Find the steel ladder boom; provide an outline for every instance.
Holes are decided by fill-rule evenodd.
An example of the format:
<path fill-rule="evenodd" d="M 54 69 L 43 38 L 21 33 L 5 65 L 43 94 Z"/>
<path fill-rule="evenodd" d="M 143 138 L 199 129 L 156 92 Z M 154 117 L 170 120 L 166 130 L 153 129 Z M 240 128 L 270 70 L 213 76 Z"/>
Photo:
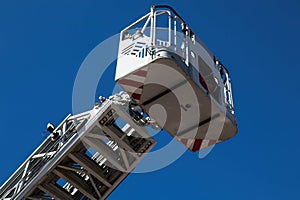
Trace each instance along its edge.
<path fill-rule="evenodd" d="M 81 199 L 105 199 L 127 176 L 131 172 L 144 156 L 157 143 L 150 136 L 144 127 L 140 127 L 131 120 L 131 116 L 128 113 L 128 104 L 116 102 L 112 99 L 106 99 L 103 103 L 97 103 L 92 110 L 76 115 L 68 115 L 54 131 L 59 136 L 55 140 L 50 136 L 40 145 L 18 169 L 0 188 L 0 200 L 23 199 L 62 199 L 66 200 Z"/>

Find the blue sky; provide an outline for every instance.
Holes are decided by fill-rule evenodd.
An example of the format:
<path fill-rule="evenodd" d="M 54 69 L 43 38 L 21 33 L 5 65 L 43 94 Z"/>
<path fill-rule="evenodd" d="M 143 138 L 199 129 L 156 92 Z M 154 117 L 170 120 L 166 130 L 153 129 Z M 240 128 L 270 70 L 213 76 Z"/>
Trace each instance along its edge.
<path fill-rule="evenodd" d="M 230 71 L 233 83 L 235 106 L 239 124 L 239 133 L 234 139 L 216 146 L 206 158 L 199 159 L 198 154 L 187 152 L 173 164 L 161 170 L 145 174 L 131 174 L 108 199 L 234 199 L 299 199 L 300 162 L 299 158 L 300 148 L 298 143 L 300 138 L 298 127 L 300 87 L 299 81 L 300 69 L 298 58 L 300 50 L 300 2 L 296 0 L 235 1 L 231 0 L 192 1 L 105 1 L 37 1 L 12 1 L 0 1 L 0 89 L 1 93 L 0 104 L 1 111 L 0 128 L 0 185 L 4 182 L 43 140 L 41 134 L 49 120 L 57 125 L 72 109 L 72 90 L 77 71 L 88 53 L 103 40 L 117 33 L 138 18 L 148 12 L 151 5 L 158 4 L 171 4 L 205 43 Z M 112 73 L 107 73 L 109 77 L 107 87 L 111 87 Z"/>

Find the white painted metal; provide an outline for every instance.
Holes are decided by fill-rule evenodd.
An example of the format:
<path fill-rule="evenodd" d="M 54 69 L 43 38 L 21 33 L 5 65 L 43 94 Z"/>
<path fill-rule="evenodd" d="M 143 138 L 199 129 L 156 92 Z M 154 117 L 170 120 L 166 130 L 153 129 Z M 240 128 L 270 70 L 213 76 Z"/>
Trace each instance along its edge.
<path fill-rule="evenodd" d="M 123 89 L 131 95 L 131 98 L 135 100 L 157 123 L 190 149 L 194 151 L 201 149 L 228 139 L 234 136 L 237 131 L 237 123 L 234 112 L 231 83 L 227 69 L 223 66 L 178 14 L 171 8 L 167 6 L 154 6 L 149 13 L 126 28 L 121 31 L 118 56 L 115 79 Z M 170 123 L 166 123 L 162 112 L 158 111 L 150 114 L 149 111 L 152 105 L 161 104 L 168 112 L 168 116 Z M 220 132 L 220 135 L 212 134 L 205 135 L 210 123 L 213 131 Z M 203 140 L 203 144 L 196 148 L 194 144 L 186 144 L 191 139 L 198 143 Z M 191 103 L 192 93 L 195 93 L 197 100 Z M 176 98 L 183 105 L 176 105 Z M 187 109 L 183 107 L 188 104 L 192 109 Z M 180 94 L 180 99 L 171 94 Z M 198 125 L 208 120 L 209 123 Z M 198 106 L 201 110 L 200 113 L 201 117 L 199 116 Z M 175 117 L 183 119 L 179 122 Z M 165 21 L 161 21 L 163 16 L 165 16 Z M 181 128 L 176 127 L 180 122 Z M 206 144 L 209 139 L 211 141 L 208 145 Z M 177 107 L 181 107 L 182 109 L 176 110 Z M 168 94 L 167 89 L 171 90 Z M 154 84 L 163 86 L 154 86 Z M 196 127 L 198 130 L 195 134 Z M 183 143 L 181 139 L 185 139 Z M 186 134 L 181 134 L 185 131 Z"/>

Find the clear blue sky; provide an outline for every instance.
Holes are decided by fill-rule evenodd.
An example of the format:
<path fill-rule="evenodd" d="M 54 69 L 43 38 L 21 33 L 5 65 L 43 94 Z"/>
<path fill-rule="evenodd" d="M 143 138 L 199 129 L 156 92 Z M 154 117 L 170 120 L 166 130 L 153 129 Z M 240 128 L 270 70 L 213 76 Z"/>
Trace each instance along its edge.
<path fill-rule="evenodd" d="M 0 186 L 43 140 L 41 134 L 49 120 L 57 124 L 72 110 L 72 88 L 77 71 L 87 54 L 97 45 L 108 37 L 117 33 L 132 22 L 149 11 L 150 6 L 154 4 L 168 4 L 173 6 L 193 29 L 196 33 L 230 70 L 232 76 L 236 111 L 239 122 L 239 133 L 234 139 L 216 146 L 205 159 L 200 160 L 197 154 L 187 152 L 173 164 L 161 170 L 151 173 L 130 175 L 108 199 L 236 199 L 300 199 L 299 189 L 300 185 L 299 105 L 300 89 L 299 79 L 300 71 L 299 59 L 300 55 L 300 2 L 296 0 L 259 0 L 247 1 L 219 0 L 201 1 L 197 0 L 183 1 L 91 1 L 76 1 L 70 0 L 54 1 L 38 0 L 12 1 L 0 1 L 0 108 L 1 112 L 0 127 Z M 113 75 L 107 79 L 112 80 Z"/>

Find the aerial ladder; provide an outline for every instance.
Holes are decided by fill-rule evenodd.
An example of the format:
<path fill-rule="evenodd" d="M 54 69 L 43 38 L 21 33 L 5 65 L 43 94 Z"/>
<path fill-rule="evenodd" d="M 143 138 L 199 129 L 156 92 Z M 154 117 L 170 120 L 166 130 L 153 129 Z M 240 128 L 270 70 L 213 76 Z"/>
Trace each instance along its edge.
<path fill-rule="evenodd" d="M 237 132 L 237 121 L 235 115 L 232 94 L 231 82 L 228 71 L 225 67 L 208 49 L 173 8 L 166 6 L 152 6 L 150 12 L 132 24 L 121 31 L 115 80 L 125 90 L 108 98 L 101 97 L 91 110 L 74 115 L 70 114 L 56 127 L 50 122 L 47 126 L 48 136 L 44 141 L 0 188 L 0 200 L 25 199 L 93 199 L 106 199 L 113 191 L 133 170 L 141 160 L 157 143 L 148 132 L 147 127 L 166 130 L 169 134 L 193 152 L 200 150 L 224 141 L 234 136 Z M 164 110 L 158 109 L 150 110 L 157 105 L 161 105 Z M 162 113 L 167 112 L 167 119 Z"/>
<path fill-rule="evenodd" d="M 128 94 L 122 92 L 107 99 L 102 98 L 101 102 L 96 103 L 93 109 L 89 111 L 75 115 L 69 115 L 55 128 L 52 124 L 48 124 L 47 129 L 51 134 L 45 140 L 6 182 L 2 186 L 0 190 L 0 195 L 1 199 L 94 199 L 105 199 L 126 177 L 134 168 L 141 159 L 152 149 L 156 142 L 148 133 L 145 127 L 140 126 L 132 120 L 128 110 L 130 99 Z"/>

